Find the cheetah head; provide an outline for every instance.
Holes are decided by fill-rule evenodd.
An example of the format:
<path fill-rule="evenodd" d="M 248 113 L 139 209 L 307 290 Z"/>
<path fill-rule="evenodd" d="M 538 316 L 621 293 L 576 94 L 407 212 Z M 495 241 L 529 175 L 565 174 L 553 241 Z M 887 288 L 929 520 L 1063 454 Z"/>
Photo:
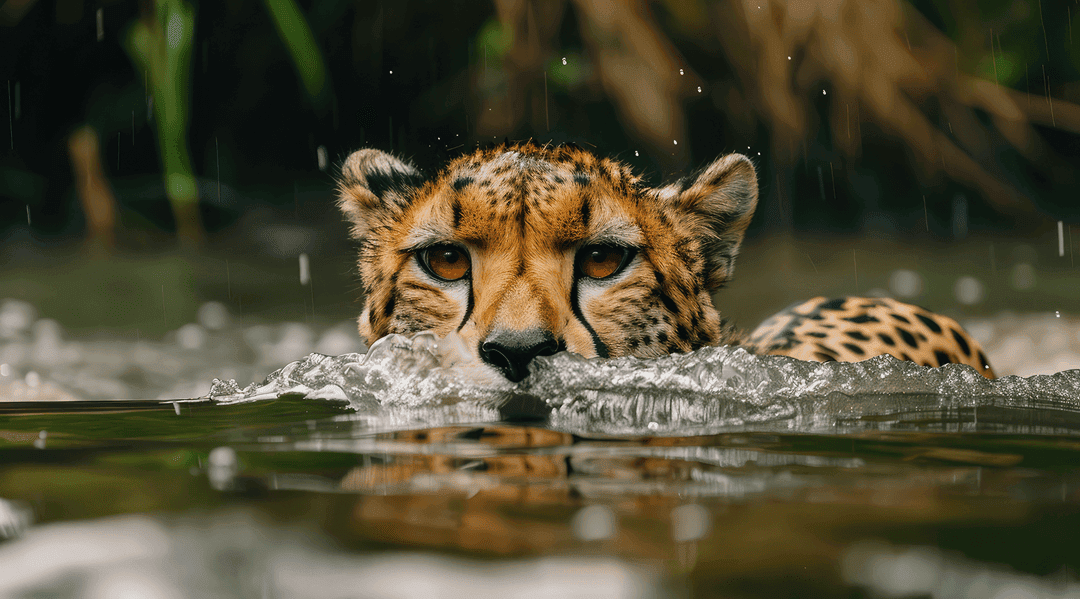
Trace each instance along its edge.
<path fill-rule="evenodd" d="M 574 147 L 546 147 L 526 143 L 481 150 L 454 160 L 434 177 L 427 177 L 407 162 L 377 150 L 361 149 L 345 159 L 339 183 L 339 204 L 359 245 L 359 271 L 367 297 L 358 328 L 369 343 L 390 333 L 410 334 L 429 329 L 442 337 L 456 330 L 487 370 L 516 382 L 526 377 L 531 359 L 566 349 L 586 357 L 655 356 L 729 342 L 732 334 L 721 322 L 710 295 L 731 277 L 734 261 L 757 201 L 756 175 L 750 160 L 734 153 L 720 158 L 699 172 L 658 188 L 647 188 L 628 166 Z"/>

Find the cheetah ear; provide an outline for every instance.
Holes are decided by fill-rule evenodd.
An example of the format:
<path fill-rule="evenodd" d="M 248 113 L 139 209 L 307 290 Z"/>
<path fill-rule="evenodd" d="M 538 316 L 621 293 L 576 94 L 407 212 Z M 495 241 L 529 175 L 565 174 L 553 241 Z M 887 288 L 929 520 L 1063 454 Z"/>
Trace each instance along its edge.
<path fill-rule="evenodd" d="M 719 158 L 701 171 L 658 190 L 658 196 L 691 219 L 705 260 L 705 287 L 711 290 L 719 287 L 732 276 L 734 262 L 758 200 L 758 188 L 755 169 L 751 161 L 741 154 L 730 154 Z"/>
<path fill-rule="evenodd" d="M 398 216 L 411 200 L 416 189 L 424 183 L 424 178 L 412 164 L 400 160 L 382 151 L 371 149 L 361 149 L 350 154 L 342 166 L 338 186 L 338 205 L 351 224 L 351 233 L 354 239 L 363 239 L 374 226 Z"/>

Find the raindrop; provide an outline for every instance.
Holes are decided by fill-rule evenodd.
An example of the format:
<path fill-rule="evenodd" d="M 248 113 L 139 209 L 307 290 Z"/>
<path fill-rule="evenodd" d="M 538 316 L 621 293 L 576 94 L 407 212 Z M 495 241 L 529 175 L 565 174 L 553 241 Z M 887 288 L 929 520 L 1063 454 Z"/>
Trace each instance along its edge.
<path fill-rule="evenodd" d="M 1060 311 L 1055 311 L 1055 314 L 1056 318 L 1060 318 Z"/>
<path fill-rule="evenodd" d="M 697 89 L 698 93 L 701 93 L 702 91 L 702 90 L 701 86 L 698 86 Z"/>
<path fill-rule="evenodd" d="M 635 150 L 635 155 L 637 158 L 640 154 L 639 153 L 639 151 Z"/>
<path fill-rule="evenodd" d="M 36 387 L 41 383 L 40 375 L 34 371 L 30 371 L 25 375 L 24 380 L 26 385 L 30 387 Z"/>
<path fill-rule="evenodd" d="M 567 58 L 565 57 L 562 58 L 562 63 L 563 65 L 567 65 Z"/>
<path fill-rule="evenodd" d="M 648 430 L 655 431 L 659 429 L 659 425 L 657 422 L 651 421 L 650 421 L 647 426 Z"/>
<path fill-rule="evenodd" d="M 233 480 L 239 469 L 236 451 L 226 446 L 219 446 L 209 452 L 207 474 L 211 487 L 217 490 L 225 490 L 232 486 Z"/>
<path fill-rule="evenodd" d="M 228 309 L 224 304 L 216 301 L 209 301 L 201 305 L 197 311 L 197 317 L 198 323 L 207 329 L 212 330 L 219 330 L 227 326 L 229 318 Z"/>
<path fill-rule="evenodd" d="M 16 81 L 14 87 L 15 91 L 14 104 L 14 119 L 17 120 L 20 118 L 21 112 L 21 83 L 18 81 Z"/>
<path fill-rule="evenodd" d="M 179 328 L 176 333 L 176 340 L 178 345 L 185 350 L 197 350 L 203 347 L 207 340 L 207 334 L 204 328 L 198 324 L 192 323 L 188 323 Z"/>
<path fill-rule="evenodd" d="M 969 276 L 965 276 L 958 279 L 954 287 L 954 293 L 958 302 L 967 305 L 973 305 L 979 303 L 984 297 L 984 288 L 982 283 L 976 278 Z"/>
<path fill-rule="evenodd" d="M 791 58 L 793 57 L 789 56 L 787 58 L 789 61 L 793 59 Z"/>
<path fill-rule="evenodd" d="M 684 74 L 684 69 L 680 69 L 679 72 L 680 75 L 684 75 L 685 73 Z"/>
<path fill-rule="evenodd" d="M 309 257 L 306 253 L 301 253 L 299 256 L 299 273 L 301 285 L 306 285 L 310 283 Z"/>
<path fill-rule="evenodd" d="M 389 74 L 391 74 L 392 76 L 393 72 L 392 70 L 391 70 L 389 70 Z"/>
<path fill-rule="evenodd" d="M 29 205 L 26 205 L 26 210 L 27 220 L 28 226 L 32 226 L 31 219 L 31 214 Z"/>
<path fill-rule="evenodd" d="M 11 375 L 11 370 L 8 364 L 4 363 L 5 364 L 0 364 L 0 376 L 5 377 Z"/>
<path fill-rule="evenodd" d="M 757 155 L 760 156 L 761 156 L 761 152 L 757 152 Z"/>
<path fill-rule="evenodd" d="M 919 296 L 922 292 L 923 288 L 923 281 L 921 276 L 915 271 L 904 269 L 898 269 L 891 274 L 889 280 L 889 286 L 891 291 L 898 296 L 910 298 Z"/>
<path fill-rule="evenodd" d="M 677 140 L 673 140 L 675 146 L 676 145 L 678 144 Z"/>
<path fill-rule="evenodd" d="M 44 449 L 46 446 L 47 433 L 44 429 L 39 432 L 38 438 L 33 442 L 33 446 L 38 449 Z"/>
<path fill-rule="evenodd" d="M 822 94 L 825 95 L 827 94 L 826 90 L 822 90 Z"/>
<path fill-rule="evenodd" d="M 104 37 L 104 31 L 103 8 L 99 7 L 96 12 L 97 41 L 99 42 L 103 41 Z"/>
<path fill-rule="evenodd" d="M 1058 235 L 1058 249 L 1059 257 L 1064 257 L 1064 236 L 1063 221 L 1058 221 L 1057 225 Z"/>
<path fill-rule="evenodd" d="M 320 171 L 325 171 L 328 165 L 327 150 L 325 146 L 321 145 L 317 147 L 317 157 L 318 167 Z"/>

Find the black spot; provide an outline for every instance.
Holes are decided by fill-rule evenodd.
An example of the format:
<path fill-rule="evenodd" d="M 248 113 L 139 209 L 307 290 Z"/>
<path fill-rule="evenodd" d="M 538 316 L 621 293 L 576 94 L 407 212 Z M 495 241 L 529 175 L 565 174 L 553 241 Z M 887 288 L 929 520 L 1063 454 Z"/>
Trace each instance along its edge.
<path fill-rule="evenodd" d="M 897 327 L 896 330 L 902 339 L 909 347 L 914 348 L 918 348 L 918 343 L 914 336 L 909 332 L 904 329 Z"/>
<path fill-rule="evenodd" d="M 959 332 L 954 329 L 950 329 L 951 334 L 965 356 L 971 356 L 971 348 L 967 342 Z"/>
<path fill-rule="evenodd" d="M 825 333 L 820 332 L 816 331 L 810 331 L 812 332 L 807 332 L 806 335 L 817 338 L 823 338 L 827 337 L 827 334 Z"/>
<path fill-rule="evenodd" d="M 374 170 L 365 174 L 367 186 L 372 193 L 381 199 L 389 190 L 401 196 L 409 197 L 414 189 L 423 183 L 424 177 L 417 172 L 387 171 Z"/>
<path fill-rule="evenodd" d="M 689 341 L 690 337 L 689 332 L 685 326 L 680 323 L 677 327 L 676 331 L 678 338 L 685 341 Z"/>
<path fill-rule="evenodd" d="M 383 307 L 383 316 L 389 318 L 393 312 L 395 308 L 396 300 L 396 291 L 391 294 L 389 298 Z"/>
<path fill-rule="evenodd" d="M 631 338 L 628 343 L 629 347 L 631 350 L 635 349 L 639 346 L 640 342 L 637 338 Z"/>
<path fill-rule="evenodd" d="M 898 314 L 892 313 L 890 313 L 890 316 L 895 319 L 902 322 L 910 324 L 910 320 L 903 316 Z"/>
<path fill-rule="evenodd" d="M 647 335 L 644 335 L 642 339 L 642 343 L 647 346 L 652 345 L 652 340 L 651 336 Z"/>
<path fill-rule="evenodd" d="M 454 190 L 459 192 L 473 182 L 473 179 L 470 177 L 466 177 L 462 176 L 457 178 L 453 181 L 452 186 Z"/>
<path fill-rule="evenodd" d="M 939 350 L 935 350 L 934 353 L 939 366 L 942 365 L 952 363 L 950 357 L 946 352 Z"/>
<path fill-rule="evenodd" d="M 864 313 L 853 317 L 844 318 L 844 320 L 854 323 L 860 324 L 876 322 L 880 320 L 873 316 Z"/>
<path fill-rule="evenodd" d="M 845 333 L 848 337 L 856 340 L 863 341 L 867 341 L 870 339 L 866 335 L 861 332 L 857 331 L 849 331 Z"/>
<path fill-rule="evenodd" d="M 582 202 L 580 210 L 580 214 L 581 226 L 586 229 L 588 228 L 591 216 L 591 204 L 587 197 Z"/>
<path fill-rule="evenodd" d="M 909 356 L 905 353 L 901 353 L 901 358 L 906 361 L 910 361 L 914 362 L 914 360 Z"/>
<path fill-rule="evenodd" d="M 657 335 L 657 339 L 660 344 L 667 344 L 668 338 L 668 337 L 666 333 L 661 331 Z"/>
<path fill-rule="evenodd" d="M 490 187 L 490 182 L 487 180 L 482 180 L 479 184 L 480 189 L 485 189 L 489 187 Z"/>
<path fill-rule="evenodd" d="M 812 355 L 818 360 L 822 362 L 836 362 L 837 360 L 833 356 L 820 352 L 816 352 Z"/>
<path fill-rule="evenodd" d="M 555 175 L 553 179 L 555 183 L 560 185 L 564 183 L 565 181 L 562 176 L 558 175 Z"/>
<path fill-rule="evenodd" d="M 878 336 L 881 341 L 890 346 L 894 346 L 895 342 L 893 338 L 883 333 L 879 333 Z"/>
<path fill-rule="evenodd" d="M 823 302 L 816 307 L 816 309 L 821 310 L 842 310 L 845 302 L 847 298 L 837 298 L 829 300 Z"/>
<path fill-rule="evenodd" d="M 679 192 L 681 193 L 685 192 L 688 188 L 692 186 L 695 181 L 695 177 L 684 177 L 678 181 L 679 187 Z"/>
<path fill-rule="evenodd" d="M 462 208 L 461 204 L 459 200 L 455 198 L 452 204 L 453 228 L 458 228 L 462 217 Z"/>
<path fill-rule="evenodd" d="M 979 363 L 985 367 L 989 367 L 989 363 L 986 357 L 982 351 L 977 352 L 977 356 Z"/>
<path fill-rule="evenodd" d="M 657 325 L 659 324 L 659 320 L 654 316 L 650 315 L 648 318 L 649 323 L 653 325 Z"/>
<path fill-rule="evenodd" d="M 815 344 L 820 351 L 833 356 L 839 356 L 839 353 L 832 349 L 820 343 Z"/>
<path fill-rule="evenodd" d="M 848 343 L 843 343 L 842 346 L 854 353 L 861 356 L 867 353 L 859 346 L 854 344 Z"/>
<path fill-rule="evenodd" d="M 928 317 L 921 314 L 916 314 L 916 317 L 928 328 L 934 333 L 941 333 L 942 330 L 939 324 L 932 319 Z"/>
<path fill-rule="evenodd" d="M 585 186 L 589 184 L 590 180 L 588 176 L 582 173 L 578 172 L 573 175 L 573 179 L 574 183 L 581 186 Z"/>

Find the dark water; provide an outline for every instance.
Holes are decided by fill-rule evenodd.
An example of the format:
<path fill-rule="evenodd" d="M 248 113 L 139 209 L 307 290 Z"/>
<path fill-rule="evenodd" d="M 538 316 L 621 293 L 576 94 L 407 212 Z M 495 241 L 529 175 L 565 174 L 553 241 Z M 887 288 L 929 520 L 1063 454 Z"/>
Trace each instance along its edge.
<path fill-rule="evenodd" d="M 243 404 L 131 402 L 0 403 L 0 498 L 0 597 L 193 596 L 254 597 L 535 596 L 680 597 L 689 596 L 1044 597 L 1078 595 L 1080 559 L 1080 413 L 1058 407 L 913 410 L 865 417 L 875 422 L 846 434 L 734 431 L 702 436 L 588 436 L 533 425 L 498 423 L 425 428 L 363 418 L 344 403 L 289 397 Z"/>

